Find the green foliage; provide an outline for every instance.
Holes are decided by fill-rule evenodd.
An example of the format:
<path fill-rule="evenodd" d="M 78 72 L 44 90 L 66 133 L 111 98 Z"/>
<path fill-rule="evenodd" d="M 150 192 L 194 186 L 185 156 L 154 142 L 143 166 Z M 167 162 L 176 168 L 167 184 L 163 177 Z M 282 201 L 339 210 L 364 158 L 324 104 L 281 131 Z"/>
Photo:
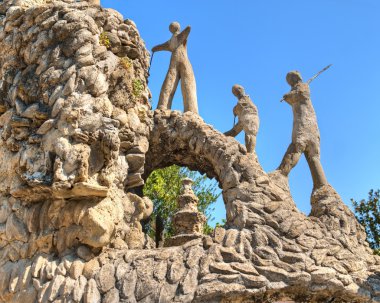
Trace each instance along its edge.
<path fill-rule="evenodd" d="M 375 191 L 370 189 L 368 200 L 361 200 L 359 203 L 352 199 L 351 200 L 354 207 L 356 217 L 360 223 L 364 226 L 367 234 L 367 240 L 370 245 L 370 247 L 374 249 L 375 253 L 380 255 L 380 190 Z"/>
<path fill-rule="evenodd" d="M 148 234 L 153 237 L 155 231 L 152 223 L 158 215 L 163 219 L 165 230 L 165 237 L 170 237 L 174 233 L 172 225 L 171 219 L 177 208 L 177 198 L 180 194 L 180 191 L 182 184 L 181 180 L 186 177 L 190 178 L 194 181 L 193 188 L 194 192 L 199 199 L 198 210 L 205 214 L 209 222 L 215 219 L 211 215 L 214 209 L 212 206 L 220 195 L 216 182 L 209 181 L 207 177 L 199 175 L 199 173 L 191 171 L 186 168 L 182 168 L 178 166 L 174 165 L 166 168 L 155 170 L 149 177 L 144 187 L 144 195 L 148 196 L 154 203 L 154 209 L 151 222 L 148 230 Z M 204 234 L 210 234 L 213 230 L 207 223 L 204 229 Z"/>
<path fill-rule="evenodd" d="M 99 37 L 99 41 L 100 45 L 101 45 L 105 46 L 108 50 L 111 46 L 111 43 L 109 38 L 106 33 L 107 32 L 102 32 Z"/>
<path fill-rule="evenodd" d="M 139 79 L 134 79 L 132 82 L 132 86 L 133 92 L 132 92 L 135 97 L 140 97 L 144 89 L 144 86 L 141 80 Z"/>
<path fill-rule="evenodd" d="M 123 68 L 127 69 L 125 70 L 130 70 L 130 69 L 132 66 L 132 61 L 131 59 L 127 57 L 122 57 L 124 58 L 120 58 L 120 62 Z"/>
<path fill-rule="evenodd" d="M 226 222 L 227 222 L 226 219 L 222 219 L 222 222 L 221 223 L 217 222 L 216 225 L 216 227 L 220 227 L 225 228 Z"/>

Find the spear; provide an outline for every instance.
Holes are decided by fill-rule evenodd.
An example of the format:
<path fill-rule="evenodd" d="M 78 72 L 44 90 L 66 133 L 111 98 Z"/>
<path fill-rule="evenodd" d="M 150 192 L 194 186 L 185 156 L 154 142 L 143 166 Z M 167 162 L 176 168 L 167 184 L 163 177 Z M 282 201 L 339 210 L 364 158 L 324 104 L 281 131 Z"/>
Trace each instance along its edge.
<path fill-rule="evenodd" d="M 305 83 L 309 84 L 314 80 L 321 74 L 332 66 L 332 64 L 330 64 L 324 68 L 316 74 Z M 281 99 L 280 102 L 283 102 L 284 100 L 285 99 Z"/>
<path fill-rule="evenodd" d="M 330 64 L 324 68 L 311 78 L 307 81 L 307 84 L 309 84 L 314 80 L 321 74 L 332 66 L 332 64 Z"/>

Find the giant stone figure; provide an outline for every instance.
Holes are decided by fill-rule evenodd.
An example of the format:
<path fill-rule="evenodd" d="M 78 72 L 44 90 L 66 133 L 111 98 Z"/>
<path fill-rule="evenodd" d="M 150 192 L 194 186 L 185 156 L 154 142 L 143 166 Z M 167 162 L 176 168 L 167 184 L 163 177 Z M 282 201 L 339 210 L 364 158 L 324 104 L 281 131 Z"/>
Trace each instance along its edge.
<path fill-rule="evenodd" d="M 181 80 L 181 87 L 184 105 L 184 111 L 190 111 L 198 114 L 198 110 L 195 78 L 193 70 L 187 54 L 187 40 L 191 29 L 189 25 L 180 33 L 180 25 L 177 21 L 170 24 L 169 29 L 173 36 L 166 42 L 156 46 L 152 49 L 153 52 L 162 51 L 168 51 L 172 52 L 169 68 L 160 93 L 158 108 L 161 109 L 171 109 L 173 98 L 180 80 Z"/>
<path fill-rule="evenodd" d="M 310 99 L 310 91 L 309 84 L 302 82 L 302 77 L 298 71 L 292 71 L 287 74 L 286 79 L 288 83 L 291 87 L 291 91 L 283 96 L 283 98 L 288 104 L 292 106 L 293 114 L 293 122 L 292 141 L 287 150 L 279 167 L 279 169 L 283 175 L 287 176 L 291 170 L 298 162 L 303 152 L 304 153 L 311 171 L 314 187 L 315 189 L 328 184 L 320 160 L 320 135 L 318 127 L 316 115 Z"/>
<path fill-rule="evenodd" d="M 231 136 L 236 137 L 243 129 L 245 133 L 245 143 L 248 153 L 253 153 L 255 149 L 256 143 L 256 137 L 258 132 L 259 126 L 259 119 L 257 107 L 253 103 L 249 96 L 245 92 L 243 87 L 239 85 L 234 85 L 232 89 L 232 93 L 237 97 L 238 101 L 237 105 L 234 107 L 233 112 L 235 117 L 238 116 L 238 124 L 234 125 L 232 129 L 224 133 L 227 136 Z"/>

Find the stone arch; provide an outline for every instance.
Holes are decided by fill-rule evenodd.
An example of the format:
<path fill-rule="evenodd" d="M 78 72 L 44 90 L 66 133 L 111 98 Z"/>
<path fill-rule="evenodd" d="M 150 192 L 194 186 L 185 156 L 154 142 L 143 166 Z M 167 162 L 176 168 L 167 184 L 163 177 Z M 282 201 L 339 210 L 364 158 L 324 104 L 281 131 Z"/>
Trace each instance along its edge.
<path fill-rule="evenodd" d="M 185 166 L 192 170 L 196 170 L 201 173 L 205 173 L 209 178 L 214 178 L 219 182 L 221 189 L 226 190 L 238 183 L 236 176 L 234 167 L 230 165 L 240 158 L 238 157 L 246 155 L 246 150 L 242 145 L 238 145 L 235 140 L 223 136 L 209 125 L 205 124 L 199 116 L 189 112 L 182 115 L 179 111 L 155 111 L 154 118 L 154 124 L 150 137 L 150 147 L 148 153 L 146 154 L 145 177 L 149 175 L 154 169 L 165 167 L 174 164 L 181 166 Z"/>
<path fill-rule="evenodd" d="M 199 116 L 189 112 L 182 114 L 177 111 L 154 111 L 153 125 L 149 140 L 149 149 L 146 155 L 145 165 L 144 180 L 148 177 L 153 170 L 169 166 L 174 164 L 187 167 L 205 174 L 210 178 L 214 178 L 219 182 L 219 186 L 223 191 L 223 198 L 226 205 L 227 215 L 227 221 L 230 223 L 234 222 L 232 212 L 227 211 L 231 208 L 231 203 L 233 199 L 231 195 L 243 184 L 248 184 L 264 174 L 254 155 L 248 155 L 244 146 L 237 144 L 236 140 L 232 138 L 224 136 L 209 125 L 205 124 Z M 252 161 L 257 165 L 257 170 L 246 164 Z M 242 225 L 235 222 L 231 225 L 237 226 Z"/>
<path fill-rule="evenodd" d="M 204 122 L 199 116 L 189 112 L 182 114 L 177 111 L 158 111 L 154 111 L 153 124 L 149 140 L 149 149 L 146 155 L 144 179 L 155 169 L 162 168 L 174 164 L 187 167 L 205 174 L 210 178 L 215 178 L 223 192 L 223 198 L 226 206 L 227 224 L 234 227 L 243 228 L 250 225 L 264 223 L 263 219 L 253 213 L 246 203 L 254 201 L 263 207 L 265 203 L 273 201 L 277 204 L 281 201 L 287 201 L 287 207 L 296 210 L 295 206 L 290 197 L 280 190 L 273 189 L 269 191 L 264 190 L 265 186 L 269 184 L 269 179 L 259 164 L 255 155 L 247 153 L 246 149 L 233 138 L 225 136 Z"/>

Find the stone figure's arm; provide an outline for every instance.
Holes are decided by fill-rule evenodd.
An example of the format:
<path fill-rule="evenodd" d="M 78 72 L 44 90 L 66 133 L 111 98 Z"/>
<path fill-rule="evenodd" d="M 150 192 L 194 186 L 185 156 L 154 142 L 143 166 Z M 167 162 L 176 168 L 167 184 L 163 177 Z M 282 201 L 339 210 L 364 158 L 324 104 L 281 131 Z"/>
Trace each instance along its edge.
<path fill-rule="evenodd" d="M 85 143 L 85 144 L 89 142 L 89 137 L 88 133 L 84 132 L 80 129 L 75 129 L 73 134 L 72 135 L 73 140 L 79 143 Z"/>
<path fill-rule="evenodd" d="M 284 100 L 289 104 L 291 105 L 294 104 L 294 101 L 296 93 L 295 91 L 290 91 L 290 92 L 283 95 L 283 100 Z"/>
<path fill-rule="evenodd" d="M 243 126 L 241 122 L 239 121 L 232 129 L 224 133 L 224 135 L 229 136 L 235 137 L 236 136 L 243 130 Z"/>
<path fill-rule="evenodd" d="M 178 45 L 184 44 L 188 38 L 189 34 L 190 34 L 191 28 L 192 27 L 188 26 L 177 36 Z"/>
<path fill-rule="evenodd" d="M 152 48 L 152 52 L 165 51 L 170 51 L 169 45 L 169 41 L 168 41 L 164 43 L 156 46 Z"/>

